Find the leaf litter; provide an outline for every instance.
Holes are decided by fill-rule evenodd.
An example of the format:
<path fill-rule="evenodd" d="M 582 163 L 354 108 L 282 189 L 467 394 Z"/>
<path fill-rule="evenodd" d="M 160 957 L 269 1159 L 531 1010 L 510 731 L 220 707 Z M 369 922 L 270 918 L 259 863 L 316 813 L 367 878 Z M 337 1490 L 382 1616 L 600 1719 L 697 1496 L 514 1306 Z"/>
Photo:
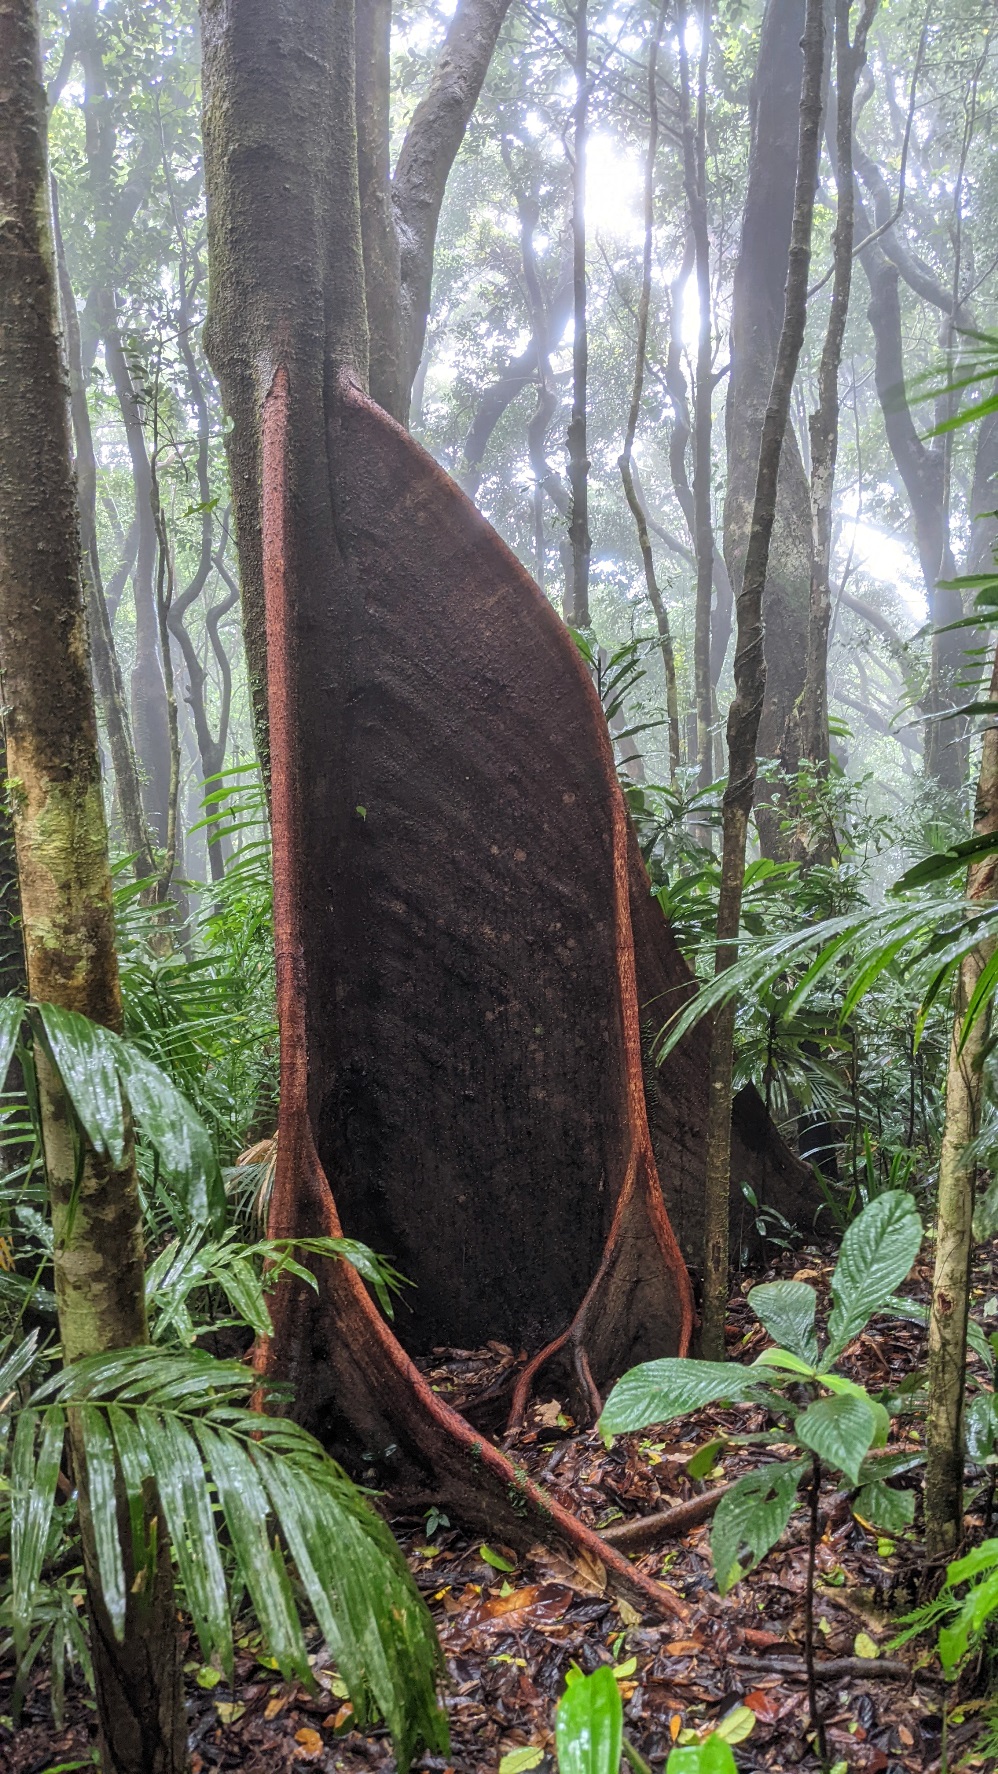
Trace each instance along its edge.
<path fill-rule="evenodd" d="M 742 1774 L 818 1769 L 809 1734 L 803 1659 L 806 1524 L 799 1510 L 778 1547 L 722 1599 L 717 1592 L 709 1550 L 709 1520 L 634 1557 L 635 1566 L 672 1587 L 690 1608 L 683 1628 L 643 1620 L 629 1604 L 606 1594 L 597 1560 L 583 1565 L 536 1548 L 524 1559 L 503 1543 L 466 1535 L 439 1510 L 395 1516 L 388 1495 L 382 1501 L 436 1622 L 446 1660 L 451 1753 L 414 1764 L 435 1774 L 554 1774 L 554 1707 L 573 1664 L 586 1673 L 608 1663 L 621 1683 L 627 1736 L 658 1771 L 675 1743 L 723 1723 Z M 924 1640 L 887 1654 L 897 1618 L 915 1603 L 922 1562 L 917 1527 L 889 1537 L 852 1516 L 848 1496 L 829 1481 L 822 1491 L 815 1610 L 830 1761 L 858 1774 L 929 1774 L 940 1767 L 943 1687 Z M 551 1496 L 600 1532 L 685 1503 L 752 1469 L 758 1458 L 729 1439 L 760 1426 L 755 1407 L 710 1405 L 658 1431 L 622 1436 L 608 1449 L 594 1429 L 579 1430 L 564 1397 L 541 1397 L 507 1447 Z M 385 1730 L 356 1731 L 345 1687 L 318 1641 L 310 1654 L 317 1691 L 281 1682 L 252 1633 L 238 1643 L 233 1690 L 191 1658 L 187 1666 L 192 1774 L 220 1769 L 247 1774 L 284 1774 L 301 1766 L 334 1774 L 394 1774 L 394 1756 Z M 65 1763 L 89 1766 L 96 1741 L 92 1705 L 79 1679 L 67 1683 L 65 1725 L 56 1731 L 51 1719 L 48 1670 L 41 1668 L 31 1682 L 19 1731 L 0 1716 L 0 1772 L 34 1774 Z M 436 1350 L 423 1366 L 432 1387 L 497 1437 L 525 1354 L 495 1342 L 480 1350 Z M 926 1332 L 919 1323 L 882 1318 L 846 1352 L 844 1370 L 872 1388 L 900 1385 L 924 1368 Z M 731 1299 L 727 1332 L 730 1357 L 750 1362 L 768 1341 L 744 1297 L 757 1280 L 793 1277 L 815 1284 L 825 1309 L 834 1257 L 812 1251 L 783 1255 L 762 1275 L 738 1283 Z M 948 1733 L 951 1764 L 973 1743 L 979 1703 L 971 1699 Z M 998 1244 L 980 1251 L 975 1279 L 978 1299 L 995 1294 Z M 981 1499 L 971 1503 L 967 1533 L 978 1538 L 992 1527 Z M 918 1450 L 918 1431 L 902 1421 L 892 1433 L 891 1448 Z M 927 1300 L 930 1272 L 922 1261 L 905 1291 Z M 8 1714 L 13 1671 L 0 1661 L 0 1715 Z M 919 1493 L 917 1469 L 899 1481 Z"/>

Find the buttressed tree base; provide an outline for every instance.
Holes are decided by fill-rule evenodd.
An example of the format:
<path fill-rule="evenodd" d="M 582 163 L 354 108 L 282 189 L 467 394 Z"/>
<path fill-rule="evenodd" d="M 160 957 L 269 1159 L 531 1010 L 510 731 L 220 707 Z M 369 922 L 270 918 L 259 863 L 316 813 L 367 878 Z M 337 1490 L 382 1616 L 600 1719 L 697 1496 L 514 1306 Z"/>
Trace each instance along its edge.
<path fill-rule="evenodd" d="M 384 1252 L 413 1283 L 392 1330 L 347 1265 L 322 1265 L 318 1292 L 281 1282 L 267 1366 L 294 1386 L 297 1413 L 332 1444 L 349 1439 L 392 1480 L 523 1547 L 542 1539 L 601 1560 L 610 1583 L 644 1607 L 678 1615 L 682 1606 L 524 1480 L 502 1454 L 432 1393 L 410 1356 L 437 1344 L 476 1345 L 494 1336 L 536 1352 L 512 1405 L 515 1419 L 545 1363 L 583 1414 L 595 1415 L 607 1384 L 637 1359 L 688 1352 L 693 1326 L 692 1286 L 663 1195 L 646 1105 L 641 1006 L 650 1033 L 694 986 L 655 904 L 631 835 L 601 705 L 568 630 L 511 553 L 434 461 L 364 393 L 368 348 L 350 67 L 353 6 L 206 0 L 202 13 L 212 298 L 207 340 L 234 426 L 229 440 L 251 673 L 268 703 L 281 1061 L 278 1161 L 270 1231 L 279 1238 L 345 1232 Z M 650 1071 L 649 1091 L 668 1187 L 681 1203 L 698 1193 L 706 1103 L 705 1048 L 691 1045 L 670 1073 Z M 760 1189 L 780 1166 L 788 1194 L 803 1175 L 766 1126 L 737 1151 L 734 1174 Z"/>

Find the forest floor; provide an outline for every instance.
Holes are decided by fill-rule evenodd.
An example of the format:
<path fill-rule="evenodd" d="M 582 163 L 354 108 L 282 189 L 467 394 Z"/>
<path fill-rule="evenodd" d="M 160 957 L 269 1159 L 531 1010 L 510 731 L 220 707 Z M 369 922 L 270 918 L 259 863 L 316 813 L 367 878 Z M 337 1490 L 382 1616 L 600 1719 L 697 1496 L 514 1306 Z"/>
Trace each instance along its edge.
<path fill-rule="evenodd" d="M 658 1771 L 675 1741 L 706 1730 L 737 1708 L 744 1736 L 734 1749 L 741 1774 L 819 1767 L 810 1741 L 802 1649 L 806 1576 L 806 1522 L 799 1509 L 780 1545 L 723 1599 L 717 1593 L 709 1552 L 709 1522 L 636 1558 L 639 1568 L 670 1586 L 689 1609 L 684 1625 L 650 1623 L 602 1593 L 599 1572 L 543 1558 L 520 1560 L 498 1541 L 484 1545 L 448 1524 L 395 1517 L 393 1524 L 436 1620 L 446 1660 L 452 1754 L 421 1759 L 418 1769 L 495 1774 L 504 1755 L 533 1748 L 518 1764 L 552 1774 L 554 1709 L 572 1662 L 587 1672 L 608 1661 L 619 1670 L 628 1737 Z M 944 1699 L 949 1704 L 948 1765 L 993 1769 L 998 1763 L 975 1754 L 984 1699 L 969 1686 L 947 1695 L 928 1638 L 889 1651 L 900 1618 L 915 1602 L 923 1566 L 917 1527 L 890 1539 L 853 1519 L 846 1495 L 829 1484 L 823 1493 L 815 1612 L 822 1664 L 820 1686 L 830 1762 L 869 1774 L 913 1774 L 940 1768 Z M 215 1769 L 272 1774 L 303 1766 L 338 1774 L 391 1774 L 395 1762 L 385 1732 L 355 1732 L 341 1683 L 316 1654 L 317 1693 L 283 1683 L 243 1639 L 232 1692 L 193 1658 L 189 1663 L 193 1774 Z M 724 1450 L 706 1478 L 694 1481 L 685 1469 L 695 1452 L 713 1439 L 755 1427 L 750 1407 L 706 1409 L 656 1434 L 621 1437 L 608 1452 L 596 1432 L 578 1433 L 563 1401 L 542 1396 L 512 1447 L 516 1458 L 560 1501 L 597 1529 L 670 1507 L 749 1470 L 752 1451 Z M 93 1709 L 81 1685 L 69 1686 L 64 1728 L 52 1724 L 46 1671 L 38 1670 L 19 1731 L 0 1719 L 1 1774 L 54 1774 L 92 1765 Z M 925 1332 L 916 1324 L 883 1318 L 850 1349 L 843 1366 L 873 1390 L 898 1385 L 924 1366 Z M 786 1254 L 733 1289 L 728 1334 L 731 1357 L 750 1360 L 767 1342 L 744 1297 L 755 1281 L 789 1275 L 813 1282 L 826 1303 L 833 1258 L 813 1249 Z M 429 1368 L 431 1381 L 458 1408 L 484 1392 L 503 1392 L 523 1358 L 498 1345 L 479 1352 L 441 1351 Z M 981 1251 L 975 1282 L 977 1316 L 998 1316 L 998 1243 Z M 967 1540 L 980 1539 L 989 1526 L 986 1500 L 968 1491 Z M 930 1273 L 923 1261 L 905 1291 L 926 1300 Z M 10 1670 L 0 1666 L 0 1716 L 9 1708 Z M 896 1426 L 891 1445 L 917 1447 L 917 1432 Z M 900 1481 L 919 1489 L 915 1470 Z"/>

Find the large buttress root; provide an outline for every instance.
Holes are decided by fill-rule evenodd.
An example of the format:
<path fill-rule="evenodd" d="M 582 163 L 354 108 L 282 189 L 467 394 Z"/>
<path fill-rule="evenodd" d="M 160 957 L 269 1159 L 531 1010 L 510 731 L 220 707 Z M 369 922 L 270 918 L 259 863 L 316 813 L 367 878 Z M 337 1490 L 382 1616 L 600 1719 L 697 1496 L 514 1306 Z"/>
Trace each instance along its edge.
<path fill-rule="evenodd" d="M 305 584 L 297 565 L 293 387 L 281 368 L 263 405 L 261 526 L 268 643 L 281 1105 L 271 1229 L 275 1237 L 340 1233 L 329 1177 L 347 1184 L 346 1231 L 386 1248 L 416 1280 L 414 1337 L 522 1310 L 526 1291 L 516 1263 L 532 1259 L 533 1324 L 577 1318 L 578 1365 L 595 1389 L 641 1355 L 685 1352 L 693 1319 L 689 1281 L 660 1195 L 645 1115 L 628 882 L 628 827 L 601 712 L 572 643 L 532 582 L 437 466 L 350 384 L 341 384 L 331 430 L 338 559 L 324 585 Z M 436 1397 L 347 1264 L 321 1264 L 318 1299 L 296 1282 L 278 1286 L 267 1369 L 293 1383 L 300 1414 L 331 1435 L 346 1427 L 363 1450 L 519 1548 L 541 1541 L 602 1562 L 610 1586 L 647 1612 L 679 1617 L 683 1606 L 546 1497 L 497 1450 Z M 481 1193 L 489 1229 L 471 1246 L 454 1241 L 466 1195 Z M 471 776 L 495 770 L 492 798 L 459 786 L 464 747 Z M 526 649 L 526 660 L 503 656 L 512 640 Z M 382 1095 L 386 1067 L 400 1098 Z M 550 901 L 538 904 L 537 871 Z M 503 1288 L 482 1301 L 475 1288 Z"/>

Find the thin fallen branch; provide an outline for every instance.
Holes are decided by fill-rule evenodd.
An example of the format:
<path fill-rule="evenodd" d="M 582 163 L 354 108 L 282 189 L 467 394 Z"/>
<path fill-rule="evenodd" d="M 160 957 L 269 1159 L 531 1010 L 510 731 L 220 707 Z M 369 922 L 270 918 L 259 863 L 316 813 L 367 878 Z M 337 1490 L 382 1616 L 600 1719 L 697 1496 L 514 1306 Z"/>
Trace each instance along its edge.
<path fill-rule="evenodd" d="M 726 1484 L 666 1510 L 625 1522 L 612 1524 L 602 1531 L 601 1537 L 619 1550 L 630 1553 L 642 1551 L 662 1540 L 679 1536 L 710 1518 L 722 1497 L 730 1487 Z"/>

